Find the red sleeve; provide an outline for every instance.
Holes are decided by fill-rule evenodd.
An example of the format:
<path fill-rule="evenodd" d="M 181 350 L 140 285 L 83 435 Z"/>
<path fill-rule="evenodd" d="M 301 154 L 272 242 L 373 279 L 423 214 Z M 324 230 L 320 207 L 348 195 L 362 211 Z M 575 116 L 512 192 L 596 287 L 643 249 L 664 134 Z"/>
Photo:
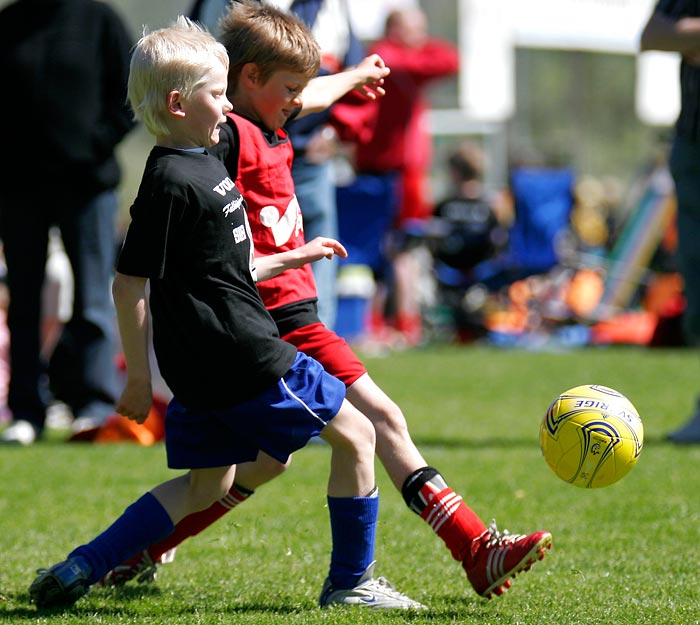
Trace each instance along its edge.
<path fill-rule="evenodd" d="M 369 141 L 372 137 L 378 116 L 378 106 L 376 101 L 370 101 L 365 98 L 361 101 L 341 101 L 334 105 L 331 111 L 329 123 L 334 127 L 341 141 L 355 143 L 363 143 Z"/>
<path fill-rule="evenodd" d="M 456 74 L 459 69 L 459 50 L 454 44 L 448 41 L 435 38 L 430 38 L 425 45 L 417 49 L 409 49 L 382 42 L 378 43 L 372 51 L 378 53 L 383 59 L 392 72 L 409 74 L 418 82 L 424 82 Z"/>
<path fill-rule="evenodd" d="M 456 74 L 459 68 L 459 52 L 457 47 L 450 42 L 432 37 L 422 48 L 409 49 L 384 41 L 378 42 L 372 50 L 381 56 L 392 73 L 387 80 L 387 89 L 394 89 L 399 82 L 410 84 L 411 91 L 430 81 Z M 330 122 L 336 130 L 340 139 L 347 142 L 362 143 L 368 142 L 372 137 L 378 117 L 379 101 L 369 101 L 360 94 L 352 92 L 332 107 Z"/>

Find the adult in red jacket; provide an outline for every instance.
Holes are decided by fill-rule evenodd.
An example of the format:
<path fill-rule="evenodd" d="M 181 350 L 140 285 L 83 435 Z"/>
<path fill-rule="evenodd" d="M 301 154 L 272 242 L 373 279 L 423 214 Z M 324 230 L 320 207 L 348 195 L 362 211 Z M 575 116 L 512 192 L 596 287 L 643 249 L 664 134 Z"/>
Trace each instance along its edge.
<path fill-rule="evenodd" d="M 384 36 L 372 46 L 371 53 L 378 53 L 392 71 L 385 81 L 386 96 L 370 104 L 372 108 L 337 105 L 333 115 L 345 121 L 354 118 L 357 126 L 366 125 L 366 116 L 371 109 L 373 130 L 369 140 L 356 142 L 355 164 L 358 175 L 356 186 L 367 182 L 386 191 L 373 208 L 385 211 L 385 221 L 396 236 L 390 237 L 390 245 L 394 287 L 395 325 L 411 345 L 420 340 L 420 318 L 416 286 L 416 266 L 414 257 L 402 242 L 417 220 L 425 220 L 431 215 L 432 207 L 428 185 L 428 178 L 432 155 L 432 141 L 426 123 L 425 113 L 429 106 L 426 95 L 426 85 L 440 79 L 455 75 L 459 67 L 459 53 L 454 43 L 428 36 L 426 14 L 418 8 L 405 8 L 392 11 L 387 17 Z"/>

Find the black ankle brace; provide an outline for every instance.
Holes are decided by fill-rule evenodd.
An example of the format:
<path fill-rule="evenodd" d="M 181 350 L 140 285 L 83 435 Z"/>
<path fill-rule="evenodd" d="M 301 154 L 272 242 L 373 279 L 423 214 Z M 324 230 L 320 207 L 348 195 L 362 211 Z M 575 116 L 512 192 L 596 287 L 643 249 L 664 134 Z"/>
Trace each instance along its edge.
<path fill-rule="evenodd" d="M 422 487 L 436 476 L 440 476 L 439 472 L 434 467 L 426 466 L 415 471 L 407 477 L 401 489 L 402 495 L 408 507 L 418 514 L 420 514 L 424 506 L 423 502 L 419 499 L 418 495 Z"/>

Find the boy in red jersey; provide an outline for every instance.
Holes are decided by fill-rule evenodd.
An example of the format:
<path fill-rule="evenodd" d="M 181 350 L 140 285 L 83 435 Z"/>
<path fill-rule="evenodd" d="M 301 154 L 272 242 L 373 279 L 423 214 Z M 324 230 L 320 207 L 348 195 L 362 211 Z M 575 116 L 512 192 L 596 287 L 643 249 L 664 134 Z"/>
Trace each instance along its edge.
<path fill-rule="evenodd" d="M 226 46 L 230 60 L 228 96 L 234 107 L 222 132 L 217 152 L 245 198 L 257 255 L 263 256 L 295 249 L 304 243 L 302 219 L 291 176 L 292 147 L 282 126 L 303 108 L 304 114 L 329 105 L 351 89 L 379 85 L 388 72 L 381 58 L 373 54 L 357 67 L 335 75 L 309 81 L 315 75 L 305 59 L 316 43 L 300 21 L 268 6 L 235 3 L 221 22 L 221 42 Z M 482 596 L 501 595 L 510 585 L 510 577 L 530 567 L 551 545 L 551 533 L 542 530 L 526 536 L 499 532 L 493 522 L 488 528 L 449 486 L 438 470 L 428 465 L 412 441 L 401 409 L 377 386 L 347 343 L 319 321 L 316 311 L 316 292 L 312 271 L 303 267 L 286 271 L 258 286 L 262 298 L 276 323 L 282 338 L 322 363 L 325 369 L 347 385 L 347 399 L 371 420 L 376 432 L 376 451 L 396 488 L 401 492 L 409 508 L 426 521 L 462 565 L 475 591 Z M 119 585 L 140 573 L 139 579 L 153 579 L 154 562 L 188 536 L 195 535 L 250 496 L 256 488 L 284 470 L 285 466 L 261 453 L 255 462 L 238 466 L 235 483 L 228 496 L 204 511 L 191 515 L 179 523 L 171 536 L 111 572 L 105 581 Z M 344 537 L 333 535 L 334 544 Z"/>

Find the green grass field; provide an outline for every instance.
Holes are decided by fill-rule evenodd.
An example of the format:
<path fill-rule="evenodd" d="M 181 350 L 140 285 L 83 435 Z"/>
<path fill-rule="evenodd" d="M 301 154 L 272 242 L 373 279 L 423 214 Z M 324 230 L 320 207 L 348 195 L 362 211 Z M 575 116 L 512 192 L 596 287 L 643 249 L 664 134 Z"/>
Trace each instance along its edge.
<path fill-rule="evenodd" d="M 316 624 L 399 623 L 505 625 L 582 624 L 687 625 L 700 623 L 700 588 L 697 575 L 700 546 L 700 446 L 681 448 L 663 442 L 665 433 L 682 423 L 692 408 L 700 370 L 697 353 L 690 350 L 596 349 L 559 353 L 508 351 L 478 347 L 438 347 L 366 360 L 374 378 L 404 408 L 414 439 L 428 460 L 487 522 L 494 516 L 501 527 L 517 533 L 549 528 L 554 537 L 553 550 L 529 572 L 518 577 L 507 595 L 488 601 L 472 592 L 461 569 L 431 530 L 406 507 L 378 464 L 377 476 L 382 496 L 377 552 L 377 573 L 431 608 L 427 613 L 371 612 L 358 609 L 319 611 L 315 605 L 328 566 L 329 532 L 325 495 L 329 448 L 314 444 L 298 453 L 289 471 L 208 530 L 181 546 L 175 562 L 161 567 L 157 585 L 128 587 L 119 591 L 96 589 L 66 612 L 38 613 L 28 601 L 27 589 L 37 568 L 62 560 L 73 547 L 92 538 L 147 488 L 173 475 L 166 469 L 163 446 L 64 444 L 58 435 L 29 449 L 0 448 L 0 623 L 83 624 Z M 562 390 L 584 383 L 601 383 L 625 393 L 637 407 L 645 423 L 645 447 L 638 465 L 622 482 L 605 489 L 585 491 L 562 482 L 547 468 L 538 448 L 538 423 L 551 400 Z"/>

